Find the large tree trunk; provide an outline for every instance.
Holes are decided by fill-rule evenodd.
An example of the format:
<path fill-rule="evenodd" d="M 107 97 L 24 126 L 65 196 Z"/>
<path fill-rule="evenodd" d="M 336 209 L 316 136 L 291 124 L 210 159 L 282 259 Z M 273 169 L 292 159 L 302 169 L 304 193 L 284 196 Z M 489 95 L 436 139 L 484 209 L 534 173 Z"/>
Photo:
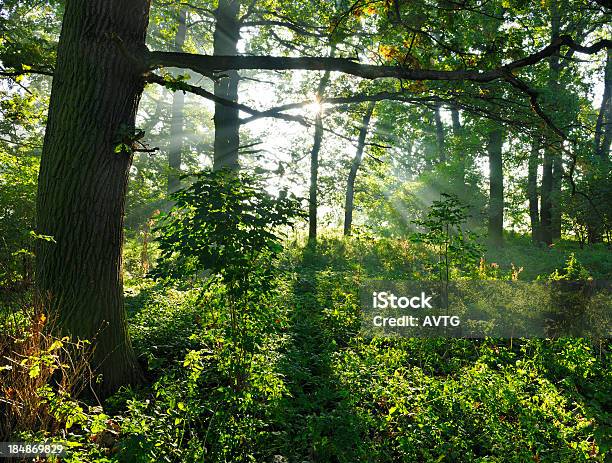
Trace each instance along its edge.
<path fill-rule="evenodd" d="M 532 241 L 534 244 L 540 242 L 540 223 L 538 201 L 538 191 L 537 184 L 538 168 L 540 161 L 540 146 L 539 141 L 534 139 L 532 143 L 532 147 L 528 162 L 527 194 L 529 203 L 529 212 L 531 229 Z"/>
<path fill-rule="evenodd" d="M 354 190 L 355 182 L 358 170 L 361 165 L 362 161 L 366 138 L 368 131 L 371 118 L 375 105 L 375 101 L 372 101 L 367 105 L 365 114 L 364 114 L 359 132 L 357 148 L 349 173 L 347 183 L 345 205 L 344 234 L 346 236 L 351 235 L 354 201 Z"/>
<path fill-rule="evenodd" d="M 148 0 L 135 0 L 127 3 L 119 0 L 68 0 L 66 6 L 59 43 L 40 169 L 37 206 L 38 213 L 37 228 L 39 233 L 53 236 L 55 242 L 41 241 L 37 254 L 37 282 L 39 294 L 46 302 L 51 312 L 55 313 L 62 331 L 75 337 L 95 339 L 94 367 L 96 372 L 102 374 L 102 382 L 97 386 L 103 395 L 115 390 L 118 386 L 138 380 L 140 373 L 129 339 L 123 301 L 122 266 L 123 219 L 126 189 L 132 154 L 129 148 L 134 138 L 135 115 L 144 84 L 142 76 L 143 70 L 131 56 L 140 56 L 144 53 L 149 4 Z M 115 152 L 120 143 L 125 143 L 123 150 Z"/>
<path fill-rule="evenodd" d="M 213 170 L 226 169 L 235 170 L 239 168 L 239 109 L 215 102 L 214 124 L 215 128 L 214 141 L 214 151 Z M 216 22 L 213 40 L 213 55 L 233 56 L 237 54 L 237 44 L 240 37 L 240 26 L 239 22 L 240 0 L 220 0 L 216 12 Z M 237 71 L 229 70 L 217 76 L 214 86 L 214 95 L 235 102 L 238 98 L 238 90 L 239 76 Z"/>
<path fill-rule="evenodd" d="M 490 187 L 488 232 L 490 242 L 494 245 L 501 246 L 503 243 L 503 222 L 504 200 L 503 177 L 502 151 L 503 141 L 503 134 L 501 128 L 495 128 L 489 131 L 489 137 L 487 147 L 490 173 L 489 177 Z"/>
<path fill-rule="evenodd" d="M 436 136 L 438 155 L 438 162 L 443 164 L 446 163 L 445 136 L 444 131 L 444 126 L 442 122 L 440 112 L 441 104 L 436 102 L 434 114 L 436 130 Z"/>
<path fill-rule="evenodd" d="M 173 97 L 170 130 L 170 136 L 168 158 L 168 195 L 180 189 L 180 180 L 184 133 L 184 107 L 185 93 L 182 91 L 175 91 Z M 186 8 L 180 8 L 178 15 L 178 23 L 174 46 L 175 51 L 179 52 L 183 51 L 186 35 Z"/>

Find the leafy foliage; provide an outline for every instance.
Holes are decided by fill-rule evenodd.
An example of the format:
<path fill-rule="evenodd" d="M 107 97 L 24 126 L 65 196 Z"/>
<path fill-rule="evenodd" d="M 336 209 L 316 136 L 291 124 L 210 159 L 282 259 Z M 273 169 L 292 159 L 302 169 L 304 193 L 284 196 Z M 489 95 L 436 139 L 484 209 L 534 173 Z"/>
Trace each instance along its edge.
<path fill-rule="evenodd" d="M 428 244 L 434 248 L 439 256 L 437 271 L 441 280 L 448 281 L 451 268 L 465 269 L 475 265 L 482 253 L 482 248 L 475 240 L 476 234 L 464 230 L 465 223 L 467 218 L 467 206 L 462 204 L 455 195 L 441 193 L 442 200 L 434 201 L 424 220 L 416 220 L 414 222 L 427 230 L 415 233 L 412 237 L 412 241 Z"/>
<path fill-rule="evenodd" d="M 282 249 L 278 227 L 291 225 L 300 213 L 299 201 L 293 196 L 284 191 L 276 198 L 267 193 L 255 178 L 244 173 L 238 174 L 226 171 L 206 171 L 196 176 L 195 182 L 187 188 L 176 193 L 173 197 L 177 204 L 157 225 L 160 258 L 153 275 L 175 279 L 190 277 L 199 277 L 212 282 L 216 277 L 229 286 L 231 291 L 238 295 L 248 292 L 253 281 L 259 282 L 258 291 L 264 292 L 272 274 L 271 263 Z"/>

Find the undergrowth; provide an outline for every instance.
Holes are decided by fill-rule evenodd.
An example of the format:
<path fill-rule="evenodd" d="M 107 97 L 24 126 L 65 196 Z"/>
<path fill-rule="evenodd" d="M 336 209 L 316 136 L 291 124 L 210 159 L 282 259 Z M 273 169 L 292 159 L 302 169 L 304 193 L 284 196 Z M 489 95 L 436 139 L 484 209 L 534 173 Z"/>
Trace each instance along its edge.
<path fill-rule="evenodd" d="M 424 246 L 402 241 L 364 237 L 345 239 L 322 236 L 316 250 L 296 243 L 283 252 L 272 290 L 245 310 L 246 337 L 236 343 L 225 304 L 226 289 L 222 283 L 210 285 L 204 292 L 194 289 L 177 289 L 145 281 L 126 289 L 132 341 L 147 375 L 147 384 L 121 390 L 98 408 L 88 399 L 75 399 L 77 391 L 62 388 L 43 359 L 44 371 L 28 387 L 11 378 L 11 387 L 25 388 L 39 401 L 30 407 L 55 424 L 24 422 L 21 427 L 13 425 L 13 439 L 26 429 L 41 429 L 33 438 L 58 436 L 73 446 L 65 461 L 186 462 L 517 462 L 604 462 L 610 455 L 612 375 L 609 359 L 609 342 L 570 338 L 551 340 L 368 338 L 360 336 L 359 283 L 366 278 L 409 279 L 428 278 L 427 262 L 435 257 Z M 489 254 L 474 271 L 485 278 L 500 279 L 542 275 L 562 277 L 570 271 L 586 271 L 600 277 L 610 276 L 603 258 L 578 253 L 569 260 L 570 251 L 543 249 L 528 257 L 508 249 L 501 260 Z M 56 355 L 51 337 L 46 341 L 31 339 L 21 353 L 2 347 L 16 359 L 42 358 Z M 80 414 L 70 422 L 66 416 L 55 415 L 44 391 L 49 391 Z M 18 362 L 24 378 L 30 375 L 35 361 Z M 542 255 L 555 256 L 533 270 L 528 265 Z M 3 394 L 7 395 L 7 375 L 15 372 L 3 369 Z M 235 382 L 236 364 L 244 373 L 244 381 Z M 41 318 L 23 321 L 30 331 Z"/>

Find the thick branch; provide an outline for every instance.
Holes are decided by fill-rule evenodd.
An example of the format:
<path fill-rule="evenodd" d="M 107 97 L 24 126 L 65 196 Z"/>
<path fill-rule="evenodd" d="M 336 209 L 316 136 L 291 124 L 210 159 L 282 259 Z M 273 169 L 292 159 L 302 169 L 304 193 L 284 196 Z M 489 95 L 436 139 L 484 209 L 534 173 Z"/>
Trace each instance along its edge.
<path fill-rule="evenodd" d="M 419 81 L 429 80 L 442 81 L 462 81 L 489 82 L 503 78 L 513 71 L 535 64 L 556 53 L 562 46 L 568 46 L 580 53 L 593 54 L 605 48 L 612 48 L 612 40 L 602 40 L 590 46 L 578 45 L 570 36 L 561 36 L 543 49 L 524 58 L 517 60 L 498 68 L 486 71 L 478 70 L 460 70 L 450 71 L 415 69 L 398 66 L 385 66 L 361 64 L 354 60 L 345 58 L 307 57 L 238 56 L 216 56 L 171 52 L 152 51 L 148 53 L 147 63 L 150 70 L 165 66 L 170 67 L 187 68 L 205 75 L 213 71 L 220 71 L 246 69 L 271 70 L 290 70 L 295 69 L 340 72 L 368 79 L 375 79 L 388 77 Z"/>

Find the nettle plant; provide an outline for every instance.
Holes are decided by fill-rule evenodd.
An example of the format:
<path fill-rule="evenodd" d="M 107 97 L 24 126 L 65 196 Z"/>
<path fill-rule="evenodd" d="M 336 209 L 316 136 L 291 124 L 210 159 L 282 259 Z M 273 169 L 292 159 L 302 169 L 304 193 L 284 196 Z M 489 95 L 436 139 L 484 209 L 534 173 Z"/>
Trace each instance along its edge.
<path fill-rule="evenodd" d="M 300 201 L 293 195 L 282 190 L 277 198 L 266 192 L 261 179 L 248 174 L 224 170 L 220 171 L 205 171 L 195 176 L 195 183 L 173 194 L 174 207 L 159 220 L 155 228 L 159 245 L 160 257 L 152 274 L 159 279 L 183 282 L 189 281 L 205 289 L 214 283 L 221 283 L 225 286 L 230 314 L 232 334 L 235 338 L 241 327 L 239 317 L 243 316 L 245 307 L 271 291 L 275 269 L 274 260 L 282 250 L 282 228 L 292 225 L 297 218 L 303 215 Z"/>
<path fill-rule="evenodd" d="M 476 240 L 478 235 L 465 229 L 465 225 L 469 216 L 467 212 L 469 207 L 461 203 L 455 194 L 441 193 L 441 199 L 433 202 L 423 220 L 417 220 L 413 222 L 424 230 L 415 233 L 410 237 L 411 241 L 426 244 L 434 248 L 438 256 L 438 261 L 435 266 L 435 272 L 441 281 L 449 281 L 451 269 L 465 270 L 476 267 L 483 252 L 482 246 Z"/>

